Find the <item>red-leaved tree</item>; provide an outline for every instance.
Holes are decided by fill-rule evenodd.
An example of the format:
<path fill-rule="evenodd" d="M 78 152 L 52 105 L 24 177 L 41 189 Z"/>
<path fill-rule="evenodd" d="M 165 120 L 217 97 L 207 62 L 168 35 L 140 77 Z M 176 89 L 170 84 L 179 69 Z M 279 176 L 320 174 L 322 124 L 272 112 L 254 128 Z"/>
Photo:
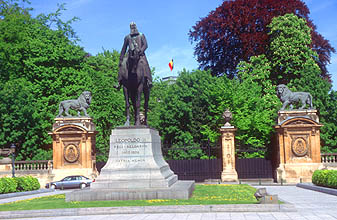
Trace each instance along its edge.
<path fill-rule="evenodd" d="M 231 78 L 235 76 L 237 64 L 241 61 L 247 61 L 252 56 L 259 55 L 265 53 L 268 48 L 269 43 L 268 28 L 266 27 L 271 21 L 273 17 L 280 16 L 291 13 L 306 19 L 312 30 L 312 49 L 318 53 L 320 60 L 316 60 L 322 71 L 322 77 L 330 79 L 326 66 L 330 61 L 331 53 L 336 51 L 325 38 L 316 31 L 316 27 L 309 18 L 309 10 L 305 3 L 300 0 L 229 0 L 223 2 L 221 6 L 210 12 L 208 16 L 199 20 L 189 33 L 190 40 L 196 42 L 195 53 L 201 69 L 212 69 L 212 74 L 216 76 L 225 75 Z"/>

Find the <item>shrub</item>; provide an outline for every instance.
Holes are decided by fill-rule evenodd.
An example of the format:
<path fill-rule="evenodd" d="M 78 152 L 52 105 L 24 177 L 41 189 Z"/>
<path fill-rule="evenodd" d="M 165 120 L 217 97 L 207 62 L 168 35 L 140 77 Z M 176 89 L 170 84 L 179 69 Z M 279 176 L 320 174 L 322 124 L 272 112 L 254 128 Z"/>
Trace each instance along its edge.
<path fill-rule="evenodd" d="M 313 173 L 312 178 L 312 183 L 316 185 L 321 186 L 333 188 L 337 188 L 337 170 L 317 170 Z"/>
<path fill-rule="evenodd" d="M 40 185 L 38 179 L 31 176 L 26 176 L 24 177 L 16 177 L 12 178 L 6 177 L 0 178 L 0 194 L 2 194 L 14 192 L 20 192 L 27 191 L 36 190 L 40 188 Z"/>
<path fill-rule="evenodd" d="M 36 190 L 40 188 L 40 184 L 37 178 L 35 178 L 31 176 L 27 176 L 26 179 L 26 180 L 30 186 L 31 187 L 30 190 Z"/>
<path fill-rule="evenodd" d="M 23 177 L 15 177 L 14 179 L 17 183 L 16 193 L 17 192 L 27 191 L 25 189 L 25 182 Z"/>
<path fill-rule="evenodd" d="M 2 184 L 0 184 L 1 187 L 0 192 L 3 193 L 9 193 L 16 192 L 17 186 L 17 182 L 14 178 L 4 177 L 2 178 L 0 178 L 0 182 L 2 182 Z"/>

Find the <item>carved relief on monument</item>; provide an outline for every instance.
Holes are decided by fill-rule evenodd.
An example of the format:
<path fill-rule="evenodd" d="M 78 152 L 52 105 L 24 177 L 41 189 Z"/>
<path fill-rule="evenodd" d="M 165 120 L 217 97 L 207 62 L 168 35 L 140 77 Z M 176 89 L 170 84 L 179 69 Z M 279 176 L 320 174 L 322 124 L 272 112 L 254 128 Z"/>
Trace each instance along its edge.
<path fill-rule="evenodd" d="M 303 157 L 308 155 L 309 150 L 308 135 L 292 135 L 291 138 L 292 138 L 291 149 L 294 155 L 294 156 L 299 157 Z"/>
<path fill-rule="evenodd" d="M 72 143 L 68 143 L 64 148 L 64 158 L 66 162 L 70 163 L 74 163 L 78 161 L 79 159 L 80 151 L 78 145 L 79 144 Z"/>

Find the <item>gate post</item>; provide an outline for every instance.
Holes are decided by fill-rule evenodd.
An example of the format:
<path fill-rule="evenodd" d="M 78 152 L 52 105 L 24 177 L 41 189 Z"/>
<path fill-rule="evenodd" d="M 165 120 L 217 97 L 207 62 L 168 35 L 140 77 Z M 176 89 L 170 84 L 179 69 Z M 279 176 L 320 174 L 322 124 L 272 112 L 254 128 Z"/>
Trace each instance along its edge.
<path fill-rule="evenodd" d="M 221 181 L 224 182 L 237 182 L 238 180 L 238 176 L 237 172 L 235 168 L 235 146 L 234 142 L 235 136 L 235 132 L 237 129 L 230 125 L 229 122 L 232 118 L 230 110 L 226 110 L 223 115 L 225 119 L 225 125 L 220 128 L 222 143 L 222 158 L 223 170 L 221 176 Z"/>

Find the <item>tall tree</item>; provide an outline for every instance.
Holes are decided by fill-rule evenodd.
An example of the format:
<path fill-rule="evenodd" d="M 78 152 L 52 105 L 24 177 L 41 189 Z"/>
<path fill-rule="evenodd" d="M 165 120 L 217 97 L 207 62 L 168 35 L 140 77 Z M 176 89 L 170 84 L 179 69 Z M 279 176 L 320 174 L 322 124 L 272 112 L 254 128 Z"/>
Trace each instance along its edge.
<path fill-rule="evenodd" d="M 91 79 L 92 85 L 89 87 L 93 97 L 90 109 L 93 114 L 89 115 L 93 118 L 98 132 L 96 138 L 96 145 L 97 161 L 107 161 L 108 157 L 110 143 L 109 143 L 111 131 L 113 128 L 124 123 L 125 119 L 124 112 L 124 100 L 122 92 L 113 88 L 114 82 L 117 82 L 117 78 L 119 58 L 120 54 L 115 50 L 111 52 L 109 50 L 105 50 L 101 53 L 99 53 L 95 56 L 89 56 L 86 60 L 87 67 L 84 69 L 88 73 Z"/>
<path fill-rule="evenodd" d="M 208 16 L 199 20 L 189 33 L 190 39 L 196 42 L 195 51 L 196 56 L 201 68 L 208 69 L 212 69 L 212 74 L 217 76 L 220 75 L 226 75 L 232 78 L 236 73 L 236 66 L 241 61 L 248 61 L 251 56 L 259 55 L 265 53 L 268 47 L 269 39 L 267 25 L 271 23 L 272 18 L 290 13 L 306 19 L 312 30 L 311 35 L 313 40 L 311 46 L 319 55 L 318 63 L 322 71 L 321 75 L 325 78 L 330 77 L 325 66 L 330 62 L 330 54 L 336 50 L 316 31 L 316 28 L 309 19 L 309 10 L 305 4 L 300 0 L 282 0 L 278 1 L 270 0 L 236 0 L 234 1 L 224 1 L 221 6 L 210 12 Z"/>
<path fill-rule="evenodd" d="M 277 114 L 277 108 L 281 106 L 275 92 L 275 86 L 270 78 L 271 72 L 271 66 L 269 60 L 263 55 L 250 57 L 249 62 L 242 61 L 238 66 L 238 75 L 239 81 L 236 85 L 232 100 L 233 116 L 235 125 L 238 129 L 236 137 L 240 150 L 247 151 L 251 151 L 251 155 L 247 154 L 243 156 L 264 156 L 270 143 Z"/>
<path fill-rule="evenodd" d="M 29 110 L 32 120 L 29 121 L 29 131 L 25 132 L 17 132 L 16 120 L 27 121 L 21 117 L 17 118 L 20 112 L 13 111 L 8 111 L 11 115 L 7 118 L 3 118 L 1 130 L 3 138 L 0 143 L 0 145 L 5 146 L 11 142 L 19 143 L 18 150 L 20 159 L 32 158 L 37 154 L 35 150 L 37 146 L 43 149 L 49 147 L 51 143 L 51 139 L 48 134 L 51 129 L 54 117 L 57 113 L 57 107 L 59 102 L 64 99 L 77 98 L 82 91 L 89 87 L 90 81 L 87 73 L 83 69 L 86 52 L 75 43 L 76 37 L 70 25 L 71 21 L 67 22 L 63 22 L 60 18 L 62 6 L 54 13 L 46 15 L 40 15 L 35 19 L 29 14 L 30 10 L 19 6 L 18 1 L 9 1 L 0 1 L 0 89 L 2 94 L 5 94 L 9 85 L 19 84 L 15 87 L 19 91 L 19 86 L 26 87 L 23 91 L 29 93 L 25 97 L 34 97 L 24 100 L 22 93 L 11 93 L 13 101 L 13 105 L 21 106 L 20 110 L 24 115 L 26 111 L 22 106 L 32 106 Z M 0 105 L 11 105 L 11 103 L 6 101 Z M 22 131 L 25 131 L 25 125 L 21 123 Z M 30 101 L 29 105 L 26 104 L 28 99 Z M 22 81 L 28 81 L 24 85 Z M 12 119 L 12 123 L 7 121 Z M 16 137 L 15 141 L 12 137 Z"/>
<path fill-rule="evenodd" d="M 335 142 L 335 136 L 336 125 L 332 122 L 336 121 L 331 116 L 336 114 L 334 108 L 331 108 L 331 104 L 334 103 L 334 92 L 329 95 L 331 85 L 327 79 L 321 77 L 321 70 L 316 62 L 318 59 L 318 55 L 314 50 L 310 48 L 311 42 L 310 29 L 304 19 L 298 17 L 293 14 L 286 14 L 286 15 L 273 18 L 272 22 L 268 26 L 270 29 L 270 43 L 269 50 L 267 54 L 272 71 L 272 79 L 274 84 L 286 84 L 290 87 L 292 91 L 305 91 L 310 92 L 313 97 L 313 105 L 319 112 L 320 116 L 320 120 L 324 125 L 321 130 L 322 146 L 326 146 L 328 148 L 336 148 L 331 144 Z"/>
<path fill-rule="evenodd" d="M 310 29 L 305 20 L 296 16 L 293 14 L 286 14 L 286 15 L 273 18 L 271 23 L 267 27 L 271 30 L 268 34 L 270 37 L 270 42 L 268 52 L 266 53 L 271 65 L 272 71 L 271 79 L 273 80 L 273 84 L 287 84 L 295 79 L 301 78 L 305 75 L 314 75 L 315 77 L 313 80 L 320 76 L 320 70 L 316 62 L 318 55 L 310 48 L 311 42 Z"/>
<path fill-rule="evenodd" d="M 243 150 L 250 150 L 263 149 L 262 153 L 255 154 L 254 156 L 262 156 L 265 151 L 266 147 L 270 142 L 272 127 L 276 113 L 274 106 L 280 104 L 275 93 L 275 85 L 273 87 L 269 78 L 271 68 L 265 56 L 261 56 L 255 57 L 248 63 L 241 63 L 239 75 L 241 79 L 235 79 L 231 80 L 226 77 L 212 77 L 209 71 L 182 71 L 179 76 L 175 84 L 169 85 L 161 92 L 160 111 L 160 122 L 158 126 L 165 144 L 169 143 L 173 146 L 183 147 L 194 146 L 199 146 L 204 141 L 218 142 L 220 134 L 219 129 L 224 123 L 222 116 L 223 112 L 228 108 L 233 112 L 233 120 L 231 124 L 238 128 L 236 136 L 237 140 L 237 147 Z M 189 150 L 189 155 L 182 152 L 177 153 L 174 158 L 185 159 L 198 158 L 204 156 Z"/>

